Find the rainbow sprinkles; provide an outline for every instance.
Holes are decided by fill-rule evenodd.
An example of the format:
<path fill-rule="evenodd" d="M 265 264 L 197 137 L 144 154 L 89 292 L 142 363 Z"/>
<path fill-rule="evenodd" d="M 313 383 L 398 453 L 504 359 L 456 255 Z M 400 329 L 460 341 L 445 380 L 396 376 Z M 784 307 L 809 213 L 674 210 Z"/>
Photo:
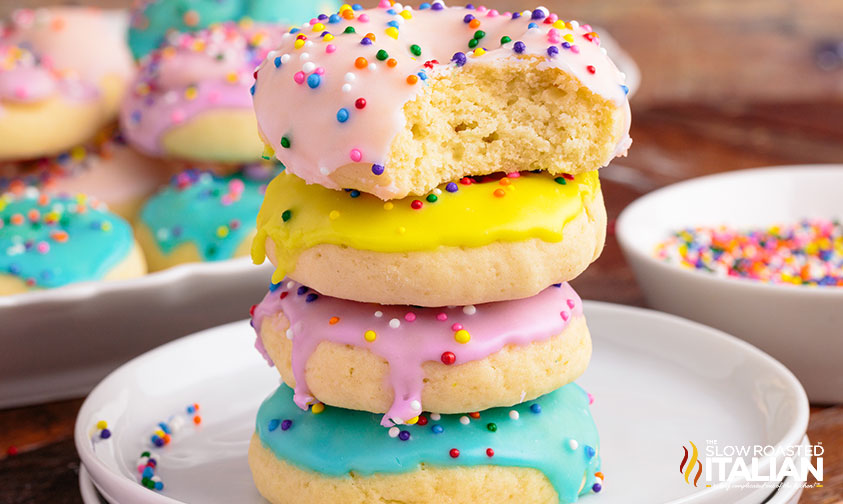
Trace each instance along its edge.
<path fill-rule="evenodd" d="M 843 224 L 838 220 L 818 218 L 803 220 L 797 223 L 744 230 L 725 226 L 688 228 L 676 232 L 668 239 L 658 244 L 654 253 L 656 258 L 682 267 L 729 277 L 753 280 L 775 284 L 819 286 L 843 286 Z"/>

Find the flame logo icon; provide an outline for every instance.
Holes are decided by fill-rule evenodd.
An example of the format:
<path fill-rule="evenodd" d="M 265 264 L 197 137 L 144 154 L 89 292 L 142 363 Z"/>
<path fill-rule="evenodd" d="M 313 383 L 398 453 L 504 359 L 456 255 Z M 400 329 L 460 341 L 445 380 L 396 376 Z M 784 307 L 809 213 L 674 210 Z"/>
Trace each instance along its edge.
<path fill-rule="evenodd" d="M 679 467 L 680 469 L 680 474 L 683 474 L 686 483 L 691 484 L 690 478 L 696 466 L 696 474 L 693 479 L 693 485 L 696 487 L 701 476 L 702 472 L 702 467 L 701 463 L 698 459 L 699 452 L 696 446 L 693 442 L 689 441 L 692 448 L 690 455 L 687 447 L 683 446 L 684 455 Z"/>

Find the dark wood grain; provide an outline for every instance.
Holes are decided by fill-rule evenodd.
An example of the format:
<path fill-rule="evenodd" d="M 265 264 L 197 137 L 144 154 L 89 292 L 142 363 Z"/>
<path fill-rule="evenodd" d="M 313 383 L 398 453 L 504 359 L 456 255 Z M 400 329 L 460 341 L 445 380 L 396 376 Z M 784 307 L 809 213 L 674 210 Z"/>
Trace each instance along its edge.
<path fill-rule="evenodd" d="M 622 208 L 639 196 L 655 188 L 680 180 L 706 174 L 765 165 L 816 162 L 843 162 L 843 103 L 761 105 L 721 108 L 687 105 L 666 106 L 636 111 L 633 132 L 635 143 L 629 157 L 603 171 L 603 186 L 610 219 L 609 237 L 602 257 L 573 283 L 584 298 L 642 306 L 645 302 L 629 268 L 625 263 L 612 232 L 614 220 Z M 0 448 L 16 447 L 19 453 L 13 456 L 0 455 L 0 503 L 49 503 L 81 502 L 78 492 L 78 461 L 72 441 L 72 431 L 75 414 L 82 401 L 74 400 L 0 412 Z M 813 407 L 808 435 L 813 442 L 822 442 L 825 448 L 825 478 L 823 487 L 804 491 L 802 502 L 808 504 L 843 503 L 843 407 Z"/>

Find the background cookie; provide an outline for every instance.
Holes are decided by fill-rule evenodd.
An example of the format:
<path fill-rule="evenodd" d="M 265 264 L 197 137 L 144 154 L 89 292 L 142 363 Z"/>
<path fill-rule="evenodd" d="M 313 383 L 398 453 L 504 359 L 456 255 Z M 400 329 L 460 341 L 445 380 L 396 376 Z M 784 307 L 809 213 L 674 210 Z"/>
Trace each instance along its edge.
<path fill-rule="evenodd" d="M 83 281 L 124 279 L 140 276 L 147 272 L 144 258 L 133 238 L 131 228 L 127 222 L 106 210 L 102 204 L 84 195 L 66 196 L 48 194 L 30 186 L 0 195 L 0 272 L 0 295 L 13 294 L 33 289 L 52 288 Z"/>
<path fill-rule="evenodd" d="M 0 38 L 0 133 L 4 141 L 0 145 L 0 159 L 22 159 L 52 155 L 88 141 L 106 124 L 116 116 L 118 105 L 134 72 L 134 66 L 125 41 L 127 19 L 118 13 L 79 7 L 57 7 L 35 11 L 22 9 L 13 13 Z"/>
<path fill-rule="evenodd" d="M 97 140 L 83 146 L 78 146 L 53 157 L 0 165 L 0 191 L 7 189 L 19 180 L 27 185 L 36 185 L 50 192 L 61 194 L 88 194 L 108 205 L 108 209 L 130 222 L 134 221 L 143 202 L 161 186 L 165 184 L 173 172 L 173 167 L 160 161 L 144 156 L 126 145 L 118 133 L 106 131 L 99 134 Z"/>
<path fill-rule="evenodd" d="M 245 21 L 238 23 L 223 23 L 195 33 L 173 33 L 166 43 L 140 61 L 140 69 L 121 111 L 121 126 L 128 141 L 135 147 L 151 156 L 215 163 L 246 163 L 259 161 L 263 147 L 258 136 L 250 92 L 255 67 L 277 44 L 283 31 L 278 25 L 260 25 Z"/>
<path fill-rule="evenodd" d="M 136 224 L 136 234 L 146 256 L 151 271 L 156 271 L 187 262 L 217 261 L 248 255 L 250 245 L 255 233 L 254 221 L 262 200 L 266 182 L 265 178 L 256 180 L 239 174 L 225 177 L 220 177 L 207 172 L 188 170 L 172 177 L 170 184 L 163 188 L 145 203 Z"/>
<path fill-rule="evenodd" d="M 132 13 L 131 27 L 129 33 L 129 44 L 135 57 L 140 59 L 164 42 L 169 32 L 189 32 L 206 28 L 214 24 L 245 19 L 261 22 L 285 25 L 303 23 L 322 13 L 334 12 L 340 6 L 339 2 L 331 0 L 308 1 L 286 0 L 136 0 L 136 5 Z"/>

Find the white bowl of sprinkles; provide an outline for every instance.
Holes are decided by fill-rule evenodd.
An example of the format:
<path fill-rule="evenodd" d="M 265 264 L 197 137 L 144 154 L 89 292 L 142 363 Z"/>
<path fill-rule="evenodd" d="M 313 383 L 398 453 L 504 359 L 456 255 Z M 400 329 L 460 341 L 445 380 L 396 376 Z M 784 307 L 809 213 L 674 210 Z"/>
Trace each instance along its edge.
<path fill-rule="evenodd" d="M 843 402 L 843 302 L 843 227 L 843 165 L 797 165 L 745 170 L 703 177 L 671 185 L 641 197 L 624 209 L 617 222 L 617 238 L 650 306 L 718 328 L 758 346 L 788 366 L 803 383 L 812 402 L 825 403 Z"/>

